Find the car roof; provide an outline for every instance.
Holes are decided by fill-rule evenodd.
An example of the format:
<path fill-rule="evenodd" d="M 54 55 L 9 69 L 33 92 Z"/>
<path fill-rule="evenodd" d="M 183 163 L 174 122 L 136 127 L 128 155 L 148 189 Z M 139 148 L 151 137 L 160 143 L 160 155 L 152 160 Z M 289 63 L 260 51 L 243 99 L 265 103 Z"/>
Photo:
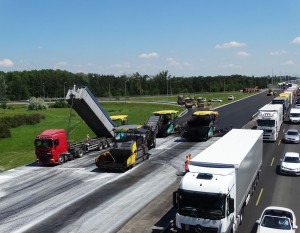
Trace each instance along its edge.
<path fill-rule="evenodd" d="M 288 129 L 287 132 L 300 132 L 296 129 Z"/>
<path fill-rule="evenodd" d="M 269 206 L 265 208 L 263 212 L 265 212 L 267 210 L 272 210 L 287 211 L 293 213 L 294 213 L 293 210 L 290 209 L 285 207 L 275 206 Z"/>
<path fill-rule="evenodd" d="M 290 157 L 299 157 L 299 153 L 295 152 L 286 152 L 284 156 L 287 157 L 287 156 Z"/>

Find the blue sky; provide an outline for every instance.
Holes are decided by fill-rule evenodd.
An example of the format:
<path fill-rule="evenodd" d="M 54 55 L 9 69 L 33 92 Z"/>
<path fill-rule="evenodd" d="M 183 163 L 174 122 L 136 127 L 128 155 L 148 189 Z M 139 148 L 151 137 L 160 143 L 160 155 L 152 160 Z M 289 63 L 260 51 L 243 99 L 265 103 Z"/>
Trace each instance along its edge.
<path fill-rule="evenodd" d="M 234 74 L 262 76 L 269 75 L 290 75 L 300 77 L 300 0 L 253 0 L 249 1 L 235 0 L 100 0 L 0 0 L 0 70 L 5 72 L 20 70 L 60 69 L 74 72 L 121 75 L 129 75 L 137 72 L 143 75 L 155 75 L 164 70 L 168 70 L 170 76 L 203 76 L 230 75 Z"/>

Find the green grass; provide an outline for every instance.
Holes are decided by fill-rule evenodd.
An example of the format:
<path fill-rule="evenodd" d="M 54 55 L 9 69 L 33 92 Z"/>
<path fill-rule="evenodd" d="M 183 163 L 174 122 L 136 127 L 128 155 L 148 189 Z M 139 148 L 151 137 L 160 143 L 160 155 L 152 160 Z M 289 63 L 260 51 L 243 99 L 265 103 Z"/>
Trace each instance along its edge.
<path fill-rule="evenodd" d="M 39 113 L 45 115 L 46 119 L 35 125 L 25 125 L 11 129 L 11 138 L 0 139 L 0 172 L 16 167 L 34 162 L 35 161 L 34 142 L 34 137 L 47 129 L 67 129 L 70 111 L 70 109 L 64 108 L 60 109 L 50 108 L 46 110 L 30 111 L 26 110 L 25 105 L 13 105 L 14 110 L 5 109 L 7 110 L 0 109 L 0 117 L 18 114 L 32 114 Z M 147 119 L 155 111 L 166 109 L 176 109 L 182 111 L 182 108 L 178 106 L 168 106 L 152 104 L 138 104 L 127 102 L 129 103 L 102 103 L 102 105 L 109 115 L 119 115 L 124 114 L 128 115 L 128 124 L 143 124 Z M 77 114 L 73 109 L 70 127 L 70 142 L 76 142 L 85 140 L 87 132 L 94 138 L 94 134 L 85 123 Z"/>

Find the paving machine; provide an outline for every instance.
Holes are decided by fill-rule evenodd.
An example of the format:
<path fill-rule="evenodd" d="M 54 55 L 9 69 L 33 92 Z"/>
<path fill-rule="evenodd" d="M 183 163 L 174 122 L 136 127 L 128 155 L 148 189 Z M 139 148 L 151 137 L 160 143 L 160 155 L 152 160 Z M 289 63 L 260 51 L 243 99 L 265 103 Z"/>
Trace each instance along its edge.
<path fill-rule="evenodd" d="M 196 141 L 207 140 L 213 136 L 216 128 L 216 123 L 219 113 L 216 111 L 211 111 L 205 110 L 207 111 L 198 111 L 194 112 L 191 119 L 187 121 L 185 125 L 183 127 L 182 137 L 188 138 L 194 141 Z"/>
<path fill-rule="evenodd" d="M 159 120 L 157 137 L 165 137 L 173 133 L 176 125 L 177 113 L 179 112 L 175 110 L 160 110 L 162 111 L 157 111 L 153 113 L 156 116 L 160 116 L 160 120 Z"/>
<path fill-rule="evenodd" d="M 145 125 L 125 125 L 119 126 L 114 128 L 113 133 L 114 131 L 113 146 L 108 150 L 103 152 L 95 159 L 95 163 L 97 167 L 101 170 L 108 171 L 125 171 L 131 168 L 138 163 L 145 160 L 149 158 L 149 154 L 148 151 L 156 146 L 156 140 L 158 117 L 155 124 L 155 119 L 152 118 L 152 120 L 148 120 Z"/>

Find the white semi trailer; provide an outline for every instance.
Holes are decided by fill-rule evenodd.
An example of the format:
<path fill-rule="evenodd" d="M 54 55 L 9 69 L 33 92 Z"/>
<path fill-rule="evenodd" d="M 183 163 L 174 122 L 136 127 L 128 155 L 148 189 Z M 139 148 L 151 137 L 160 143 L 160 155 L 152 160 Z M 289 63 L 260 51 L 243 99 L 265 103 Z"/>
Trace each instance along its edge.
<path fill-rule="evenodd" d="M 284 116 L 283 113 L 283 105 L 281 104 L 267 104 L 260 109 L 258 110 L 257 123 L 257 129 L 259 130 L 263 130 L 264 132 L 263 136 L 263 140 L 268 141 L 273 141 L 275 142 L 277 140 L 281 125 L 282 125 Z"/>
<path fill-rule="evenodd" d="M 179 187 L 177 191 L 173 193 L 173 204 L 177 211 L 175 223 L 178 232 L 208 232 L 223 233 L 227 232 L 234 233 L 242 221 L 244 209 L 248 202 L 258 182 L 262 164 L 263 144 L 263 131 L 259 130 L 237 129 L 232 129 L 231 131 L 193 158 L 189 166 L 190 172 L 186 173 L 182 179 Z"/>

